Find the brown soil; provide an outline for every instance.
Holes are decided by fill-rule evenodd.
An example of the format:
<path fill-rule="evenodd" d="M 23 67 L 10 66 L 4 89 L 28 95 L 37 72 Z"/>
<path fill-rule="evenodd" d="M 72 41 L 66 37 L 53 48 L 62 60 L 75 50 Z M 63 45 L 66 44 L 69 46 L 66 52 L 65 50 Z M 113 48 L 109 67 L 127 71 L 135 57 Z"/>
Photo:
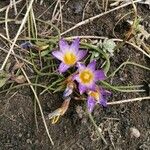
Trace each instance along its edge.
<path fill-rule="evenodd" d="M 47 123 L 55 145 L 51 146 L 48 138 L 39 112 L 37 114 L 39 130 L 36 129 L 33 104 L 33 95 L 29 88 L 24 87 L 11 91 L 8 95 L 1 94 L 0 101 L 0 149 L 3 150 L 9 149 L 10 150 L 78 150 L 110 150 L 114 149 L 119 150 L 150 150 L 150 105 L 149 101 L 144 101 L 111 106 L 106 109 L 97 106 L 93 113 L 94 118 L 97 124 L 102 128 L 104 137 L 108 143 L 107 147 L 100 138 L 98 139 L 94 128 L 87 116 L 83 111 L 84 110 L 84 106 L 83 102 L 72 100 L 68 111 L 60 120 L 57 124 L 53 125 L 47 119 Z M 80 27 L 64 36 L 89 35 L 105 36 L 109 38 L 113 38 L 112 30 L 119 18 L 131 10 L 132 6 L 127 7 L 110 13 L 86 25 Z M 127 85 L 128 83 L 132 83 L 136 85 L 141 84 L 146 84 L 150 82 L 150 76 L 149 72 L 134 66 L 127 66 L 123 69 L 121 69 L 111 81 L 113 85 Z M 83 9 L 88 1 L 84 0 L 70 0 L 63 9 L 64 31 L 71 27 L 82 20 Z M 131 61 L 139 63 L 146 66 L 150 66 L 150 61 L 141 53 L 132 47 L 125 45 L 120 51 L 115 53 L 111 60 L 111 72 L 130 57 Z M 40 99 L 45 116 L 50 112 L 54 110 L 60 106 L 62 102 L 61 94 L 53 94 L 45 93 Z M 124 93 L 114 92 L 109 101 L 113 101 L 149 95 L 149 91 L 141 94 L 137 93 Z M 138 11 L 138 15 L 145 19 L 143 23 L 150 33 L 149 23 L 150 25 L 150 17 L 149 19 L 150 12 L 147 6 L 141 5 L 137 5 Z M 95 2 L 91 2 L 88 6 L 87 10 L 85 13 L 85 18 L 88 18 L 104 11 L 101 5 L 101 0 L 99 0 L 100 8 L 96 6 Z M 39 5 L 38 3 L 34 4 L 34 11 L 36 16 L 38 16 L 47 9 L 51 2 L 45 0 L 43 5 Z M 17 29 L 19 25 L 14 25 L 13 23 L 9 23 L 9 28 L 12 38 L 16 33 Z M 141 135 L 137 138 L 131 135 L 130 128 L 132 127 L 138 129 Z M 54 7 L 44 14 L 41 19 L 46 20 L 50 20 Z M 121 38 L 122 34 L 121 24 L 116 31 L 117 35 Z M 0 63 L 2 64 L 5 55 L 1 50 L 0 55 Z M 0 24 L 0 33 L 5 34 L 4 24 Z M 4 0 L 0 2 L 0 9 L 8 3 L 8 1 Z M 14 18 L 14 11 L 10 10 L 9 18 Z M 38 26 L 39 33 L 42 31 L 44 27 Z M 19 11 L 24 3 L 21 3 L 17 7 Z M 3 47 L 4 43 L 0 41 L 0 46 Z M 0 13 L 0 17 L 4 17 L 4 13 Z M 16 91 L 17 93 L 11 98 L 11 97 Z M 79 109 L 81 114 L 78 113 L 77 109 Z M 44 82 L 42 78 L 40 82 Z"/>

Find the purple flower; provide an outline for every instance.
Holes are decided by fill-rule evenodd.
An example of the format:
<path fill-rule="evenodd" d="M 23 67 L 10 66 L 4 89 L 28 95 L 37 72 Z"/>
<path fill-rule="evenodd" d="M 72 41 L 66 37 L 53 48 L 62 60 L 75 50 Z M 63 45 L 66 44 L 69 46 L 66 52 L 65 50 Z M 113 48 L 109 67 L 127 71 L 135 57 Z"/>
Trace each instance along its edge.
<path fill-rule="evenodd" d="M 79 50 L 79 38 L 76 38 L 72 43 L 71 45 L 67 45 L 69 44 L 63 39 L 60 40 L 59 43 L 60 50 L 58 51 L 54 51 L 53 50 L 52 55 L 61 61 L 61 63 L 58 69 L 60 73 L 63 73 L 64 72 L 69 68 L 74 65 L 79 61 L 86 55 L 87 51 L 83 50 Z"/>
<path fill-rule="evenodd" d="M 86 66 L 84 64 L 78 63 L 78 67 L 79 75 L 78 73 L 75 77 L 75 79 L 79 84 L 79 90 L 80 94 L 82 94 L 87 90 L 92 90 L 94 91 L 96 87 L 96 81 L 100 80 L 104 80 L 106 78 L 104 72 L 101 70 L 95 70 L 96 62 L 97 61 L 92 61 L 91 63 Z"/>
<path fill-rule="evenodd" d="M 95 105 L 98 104 L 103 105 L 101 106 L 106 107 L 107 106 L 107 102 L 106 97 L 111 95 L 111 92 L 108 91 L 98 87 L 97 88 L 95 91 L 88 91 L 88 96 L 87 107 L 89 112 L 92 112 L 94 108 Z"/>

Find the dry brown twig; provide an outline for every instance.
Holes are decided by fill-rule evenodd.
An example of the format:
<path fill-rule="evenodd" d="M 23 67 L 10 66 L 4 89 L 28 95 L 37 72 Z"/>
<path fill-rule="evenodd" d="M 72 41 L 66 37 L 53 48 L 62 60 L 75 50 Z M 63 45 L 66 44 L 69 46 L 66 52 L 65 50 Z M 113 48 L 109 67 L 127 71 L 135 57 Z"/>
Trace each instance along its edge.
<path fill-rule="evenodd" d="M 124 4 L 120 6 L 114 8 L 110 10 L 105 12 L 92 17 L 78 23 L 74 26 L 67 30 L 62 33 L 61 32 L 61 36 L 79 27 L 93 21 L 94 20 L 100 17 L 110 13 L 117 10 L 121 8 L 123 8 L 131 4 L 133 2 L 129 2 L 129 3 Z M 140 0 L 135 0 L 134 3 L 138 2 Z"/>
<path fill-rule="evenodd" d="M 55 0 L 46 10 L 37 17 L 39 20 L 51 7 L 55 4 Z"/>
<path fill-rule="evenodd" d="M 16 42 L 20 34 L 22 29 L 23 29 L 24 25 L 26 22 L 26 20 L 30 11 L 31 7 L 32 9 L 32 5 L 34 1 L 35 0 L 31 0 L 29 6 L 25 15 L 20 26 L 16 35 L 13 42 L 7 55 L 0 69 L 0 71 L 3 70 L 6 64 L 11 53 L 12 52 Z"/>
<path fill-rule="evenodd" d="M 54 17 L 56 13 L 57 8 L 59 4 L 59 1 L 61 0 L 59 0 L 57 1 L 52 14 L 52 18 L 51 22 L 53 22 L 53 21 L 55 17 Z"/>
<path fill-rule="evenodd" d="M 69 0 L 66 1 L 64 5 L 61 5 L 60 9 L 54 14 L 54 11 L 53 12 L 54 15 L 52 15 L 52 19 L 51 22 L 53 22 L 54 20 L 58 20 L 59 21 L 59 19 L 56 18 L 60 18 L 58 16 L 60 14 L 60 10 L 62 11 L 63 8 L 64 7 L 64 5 L 66 5 L 68 3 Z M 58 2 L 59 2 L 60 0 Z M 55 7 L 57 7 L 55 6 Z M 54 10 L 55 10 L 55 9 Z"/>
<path fill-rule="evenodd" d="M 12 0 L 12 4 L 14 7 L 15 15 L 17 15 L 17 11 L 16 2 L 15 0 Z"/>
<path fill-rule="evenodd" d="M 105 13 L 107 11 L 108 5 L 108 0 L 106 0 L 105 9 Z"/>
<path fill-rule="evenodd" d="M 85 14 L 86 9 L 91 1 L 92 0 L 88 0 L 83 10 L 82 18 L 82 22 L 84 20 Z"/>
<path fill-rule="evenodd" d="M 27 18 L 32 7 L 32 5 L 34 1 L 35 0 L 31 0 L 29 4 L 25 15 L 20 26 L 12 44 L 3 63 L 0 69 L 1 70 L 3 70 L 8 60 L 11 53 L 15 54 L 14 50 L 13 49 L 16 44 L 16 42 L 23 28 L 25 23 L 26 23 Z M 39 107 L 40 111 L 42 117 L 46 132 L 52 145 L 54 145 L 54 143 L 49 132 L 45 119 L 42 108 L 40 102 L 40 101 L 35 91 L 35 90 L 32 85 L 31 82 L 28 77 L 26 73 L 22 67 L 21 70 L 23 73 L 27 81 L 30 85 L 30 87 L 34 95 Z M 19 63 L 18 59 L 15 57 L 16 62 Z"/>
<path fill-rule="evenodd" d="M 5 27 L 6 31 L 5 29 L 7 38 L 9 41 L 10 39 L 8 26 L 8 15 L 10 7 L 10 5 L 9 5 L 6 10 L 5 17 Z M 11 46 L 10 42 L 9 45 Z"/>
<path fill-rule="evenodd" d="M 10 4 L 0 9 L 0 13 L 1 12 L 5 11 Z M 15 5 L 21 2 L 23 0 L 18 0 L 18 1 L 13 3 L 13 5 Z"/>
<path fill-rule="evenodd" d="M 141 97 L 130 99 L 122 100 L 111 102 L 106 103 L 109 105 L 114 105 L 126 103 L 138 101 L 146 100 L 150 100 L 150 96 L 146 97 Z"/>
<path fill-rule="evenodd" d="M 63 21 L 62 8 L 61 0 L 59 2 L 60 15 L 61 28 L 61 31 L 63 31 Z"/>
<path fill-rule="evenodd" d="M 11 55 L 19 59 L 28 64 L 33 65 L 32 63 L 18 55 L 14 53 L 11 53 Z M 1 50 L 6 53 L 8 53 L 8 50 L 4 49 L 5 48 L 0 47 L 0 51 Z"/>

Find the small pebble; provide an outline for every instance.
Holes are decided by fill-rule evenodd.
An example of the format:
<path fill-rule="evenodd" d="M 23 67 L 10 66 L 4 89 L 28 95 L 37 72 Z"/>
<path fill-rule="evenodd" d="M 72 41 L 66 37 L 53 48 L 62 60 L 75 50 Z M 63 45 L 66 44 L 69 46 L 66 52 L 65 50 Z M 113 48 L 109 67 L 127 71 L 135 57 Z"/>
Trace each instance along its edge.
<path fill-rule="evenodd" d="M 20 132 L 18 136 L 21 137 L 22 137 L 22 134 Z"/>
<path fill-rule="evenodd" d="M 138 129 L 134 127 L 133 127 L 131 128 L 130 129 L 131 134 L 132 138 L 133 136 L 137 138 L 141 137 L 140 136 L 140 133 Z"/>
<path fill-rule="evenodd" d="M 80 119 L 83 118 L 83 112 L 84 114 L 82 107 L 81 106 L 77 106 L 76 109 L 76 111 Z"/>
<path fill-rule="evenodd" d="M 29 139 L 28 139 L 25 141 L 29 144 L 32 144 L 32 141 Z"/>

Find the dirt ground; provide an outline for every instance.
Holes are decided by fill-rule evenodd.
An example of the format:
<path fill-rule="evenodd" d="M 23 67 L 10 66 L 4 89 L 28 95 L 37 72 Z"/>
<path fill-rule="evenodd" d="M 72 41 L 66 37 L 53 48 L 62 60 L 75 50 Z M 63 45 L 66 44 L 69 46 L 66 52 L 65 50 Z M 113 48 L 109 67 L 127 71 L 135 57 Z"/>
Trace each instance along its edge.
<path fill-rule="evenodd" d="M 48 119 L 46 120 L 48 125 L 49 130 L 55 145 L 51 146 L 48 138 L 39 112 L 37 112 L 38 124 L 38 131 L 35 124 L 33 97 L 32 93 L 28 87 L 22 87 L 16 90 L 12 90 L 8 95 L 0 94 L 0 150 L 80 150 L 114 150 L 112 149 L 121 150 L 150 150 L 150 105 L 149 101 L 136 102 L 110 106 L 105 109 L 97 106 L 93 113 L 94 118 L 98 126 L 100 126 L 108 145 L 105 145 L 102 140 L 98 138 L 94 127 L 88 118 L 88 116 L 83 112 L 84 104 L 83 102 L 72 100 L 69 109 L 65 115 L 61 118 L 57 124 L 52 125 Z M 113 28 L 120 17 L 124 15 L 132 9 L 132 6 L 128 6 L 103 16 L 90 23 L 80 27 L 66 34 L 65 36 L 88 35 L 102 36 L 110 38 L 114 38 L 112 32 Z M 134 66 L 127 66 L 122 69 L 111 80 L 112 85 L 126 85 L 130 83 L 137 85 L 150 83 L 150 76 L 149 72 Z M 83 10 L 87 2 L 86 0 L 69 0 L 62 10 L 63 18 L 63 32 L 82 20 Z M 132 47 L 125 45 L 111 58 L 111 72 L 122 63 L 128 59 L 146 66 L 150 67 L 150 61 L 141 53 Z M 46 115 L 60 106 L 62 102 L 61 93 L 57 94 L 52 94 L 46 93 L 38 98 L 40 98 L 45 117 Z M 138 15 L 144 18 L 143 24 L 149 33 L 150 31 L 150 9 L 145 5 L 138 5 L 137 4 Z M 143 94 L 137 93 L 127 93 L 113 92 L 113 95 L 109 99 L 109 101 L 114 101 L 143 96 L 147 96 L 150 94 L 148 90 Z M 91 17 L 104 11 L 101 0 L 99 0 L 99 8 L 94 1 L 89 4 L 85 12 L 85 19 Z M 37 17 L 48 8 L 52 1 L 45 0 L 41 6 L 38 2 L 34 4 L 34 8 L 35 16 Z M 15 36 L 19 25 L 9 23 L 9 29 L 11 34 L 11 38 Z M 46 12 L 41 18 L 44 20 L 50 20 L 53 12 L 54 6 Z M 116 33 L 120 39 L 122 38 L 123 26 L 121 23 L 116 29 Z M 131 128 L 135 128 L 139 130 L 141 136 L 137 138 L 131 134 Z M 7 0 L 0 0 L 0 9 L 10 3 Z M 0 23 L 0 33 L 6 35 L 5 30 L 5 25 Z M 1 65 L 6 55 L 6 54 L 0 51 L 0 63 Z M 14 10 L 10 9 L 9 18 L 14 18 Z M 40 34 L 44 28 L 40 24 L 38 27 L 38 33 Z M 24 3 L 24 1 L 17 5 L 17 9 L 20 10 Z M 0 45 L 2 48 L 5 44 L 0 39 Z M 1 18 L 5 16 L 4 12 L 0 14 Z M 44 78 L 40 80 L 44 83 Z M 77 113 L 80 111 L 81 114 Z"/>

